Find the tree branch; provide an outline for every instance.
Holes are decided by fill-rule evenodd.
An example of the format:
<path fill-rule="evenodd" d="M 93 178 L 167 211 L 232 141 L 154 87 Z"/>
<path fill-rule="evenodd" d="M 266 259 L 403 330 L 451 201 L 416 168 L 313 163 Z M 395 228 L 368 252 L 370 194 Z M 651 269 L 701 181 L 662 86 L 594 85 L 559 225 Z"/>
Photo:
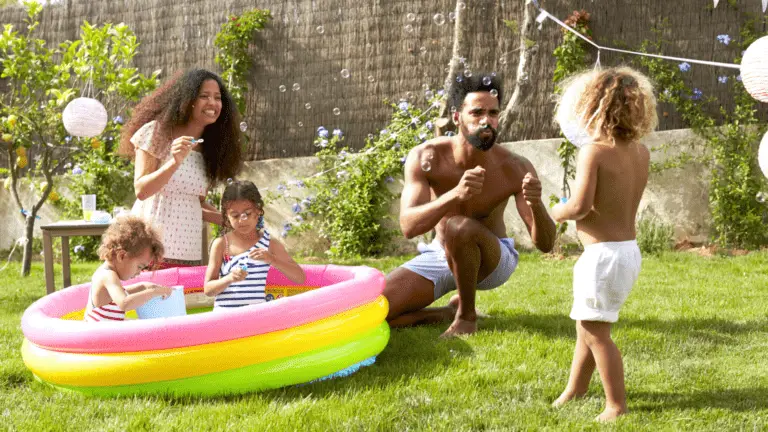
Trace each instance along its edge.
<path fill-rule="evenodd" d="M 534 32 L 535 22 L 533 18 L 534 8 L 533 4 L 524 4 L 524 16 L 521 27 L 520 38 L 520 55 L 514 89 L 510 98 L 500 117 L 500 123 L 498 133 L 499 138 L 505 136 L 510 130 L 513 124 L 517 124 L 520 116 L 520 108 L 525 104 L 532 94 L 529 79 L 530 61 L 532 56 L 537 51 L 538 47 L 532 37 Z"/>

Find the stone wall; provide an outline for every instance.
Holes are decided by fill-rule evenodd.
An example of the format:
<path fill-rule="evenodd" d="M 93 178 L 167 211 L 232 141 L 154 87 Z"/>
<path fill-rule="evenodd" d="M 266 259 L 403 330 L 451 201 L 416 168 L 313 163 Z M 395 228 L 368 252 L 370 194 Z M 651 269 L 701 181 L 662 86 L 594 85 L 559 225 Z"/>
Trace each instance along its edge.
<path fill-rule="evenodd" d="M 676 240 L 688 239 L 694 242 L 702 242 L 707 239 L 710 222 L 707 193 L 708 171 L 700 165 L 692 164 L 684 168 L 668 170 L 651 175 L 639 211 L 641 215 L 652 215 L 674 226 Z M 312 156 L 288 159 L 276 159 L 248 162 L 240 178 L 253 180 L 261 189 L 275 190 L 277 184 L 303 178 L 315 172 L 314 166 L 316 161 Z M 561 139 L 548 139 L 501 144 L 507 148 L 529 159 L 536 169 L 543 185 L 543 196 L 547 198 L 551 194 L 560 195 L 560 185 L 562 173 L 556 151 Z M 0 225 L 0 249 L 9 249 L 13 240 L 23 235 L 23 223 L 9 192 L 0 188 L 0 215 L 6 223 Z M 692 144 L 701 142 L 689 129 L 658 132 L 646 138 L 645 143 L 650 149 L 665 143 L 673 144 L 668 152 L 654 151 L 652 157 L 654 161 L 659 162 Z M 510 204 L 504 214 L 508 232 L 521 247 L 532 247 L 529 235 L 514 206 Z M 275 202 L 266 209 L 267 227 L 272 233 L 279 234 L 283 223 L 293 217 L 290 207 L 284 202 Z M 286 242 L 291 251 L 303 250 L 319 253 L 325 250 L 325 244 L 308 234 L 301 237 L 289 236 Z M 393 244 L 393 251 L 414 253 L 418 238 L 409 242 L 401 237 Z M 41 220 L 38 225 L 52 222 L 58 219 L 58 213 L 51 205 L 45 205 L 41 213 Z M 571 223 L 567 235 L 575 240 L 575 228 Z M 393 190 L 399 191 L 402 185 L 401 180 L 393 184 Z M 396 201 L 392 206 L 392 212 L 396 215 L 399 207 Z M 31 190 L 24 188 L 23 192 L 27 198 Z M 40 231 L 37 227 L 34 234 L 39 237 Z"/>

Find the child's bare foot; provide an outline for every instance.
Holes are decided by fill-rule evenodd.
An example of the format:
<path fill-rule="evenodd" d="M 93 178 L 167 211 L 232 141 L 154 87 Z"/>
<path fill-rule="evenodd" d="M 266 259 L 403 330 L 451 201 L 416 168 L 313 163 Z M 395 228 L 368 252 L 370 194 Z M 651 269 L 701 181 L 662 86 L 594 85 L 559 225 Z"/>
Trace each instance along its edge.
<path fill-rule="evenodd" d="M 449 338 L 456 337 L 462 335 L 474 334 L 477 330 L 477 325 L 476 321 L 473 321 L 456 318 L 446 331 L 439 338 Z"/>
<path fill-rule="evenodd" d="M 604 411 L 600 415 L 595 418 L 596 421 L 601 422 L 609 422 L 614 420 L 620 416 L 629 412 L 626 408 L 610 408 L 606 407 Z"/>
<path fill-rule="evenodd" d="M 585 393 L 580 393 L 572 392 L 565 390 L 552 404 L 553 407 L 557 408 L 561 407 L 573 399 L 581 398 L 584 397 Z"/>
<path fill-rule="evenodd" d="M 458 311 L 460 300 L 459 295 L 453 295 L 449 301 L 448 307 L 449 306 L 450 307 L 454 310 L 454 315 L 456 311 Z M 489 315 L 479 312 L 476 309 L 476 314 L 478 318 L 489 318 Z"/>

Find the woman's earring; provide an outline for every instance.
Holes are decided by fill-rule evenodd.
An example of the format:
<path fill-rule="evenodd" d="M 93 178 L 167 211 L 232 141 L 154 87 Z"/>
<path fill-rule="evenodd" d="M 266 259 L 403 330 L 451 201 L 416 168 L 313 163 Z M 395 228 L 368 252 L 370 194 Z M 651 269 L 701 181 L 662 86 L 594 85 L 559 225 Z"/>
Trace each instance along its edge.
<path fill-rule="evenodd" d="M 260 230 L 264 228 L 264 218 L 263 214 L 261 214 L 258 219 L 256 227 L 257 230 Z"/>

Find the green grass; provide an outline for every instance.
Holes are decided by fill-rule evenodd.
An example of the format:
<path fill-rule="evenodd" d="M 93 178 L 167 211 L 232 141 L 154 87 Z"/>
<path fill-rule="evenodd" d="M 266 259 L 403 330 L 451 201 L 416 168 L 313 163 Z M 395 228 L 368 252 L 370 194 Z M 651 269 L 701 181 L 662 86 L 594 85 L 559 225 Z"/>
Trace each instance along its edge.
<path fill-rule="evenodd" d="M 644 259 L 641 276 L 614 329 L 614 337 L 624 357 L 630 414 L 613 425 L 598 425 L 591 420 L 602 410 L 604 398 L 597 374 L 586 398 L 557 411 L 548 405 L 565 386 L 575 337 L 574 324 L 569 318 L 572 260 L 550 260 L 524 253 L 519 270 L 503 288 L 479 294 L 479 308 L 492 316 L 481 321 L 479 334 L 463 340 L 438 341 L 445 325 L 392 331 L 390 343 L 374 365 L 348 378 L 243 396 L 214 399 L 158 398 L 92 399 L 76 394 L 60 392 L 35 381 L 20 359 L 20 317 L 27 306 L 45 293 L 41 264 L 34 264 L 32 277 L 20 280 L 16 264 L 0 274 L 0 430 L 313 430 L 324 431 L 349 430 L 399 431 L 410 430 L 671 430 L 765 430 L 768 426 L 768 288 L 768 253 L 755 253 L 747 256 L 703 258 L 687 253 L 668 253 Z M 367 264 L 388 272 L 404 258 L 347 262 Z M 96 263 L 73 265 L 74 283 L 87 280 Z"/>

